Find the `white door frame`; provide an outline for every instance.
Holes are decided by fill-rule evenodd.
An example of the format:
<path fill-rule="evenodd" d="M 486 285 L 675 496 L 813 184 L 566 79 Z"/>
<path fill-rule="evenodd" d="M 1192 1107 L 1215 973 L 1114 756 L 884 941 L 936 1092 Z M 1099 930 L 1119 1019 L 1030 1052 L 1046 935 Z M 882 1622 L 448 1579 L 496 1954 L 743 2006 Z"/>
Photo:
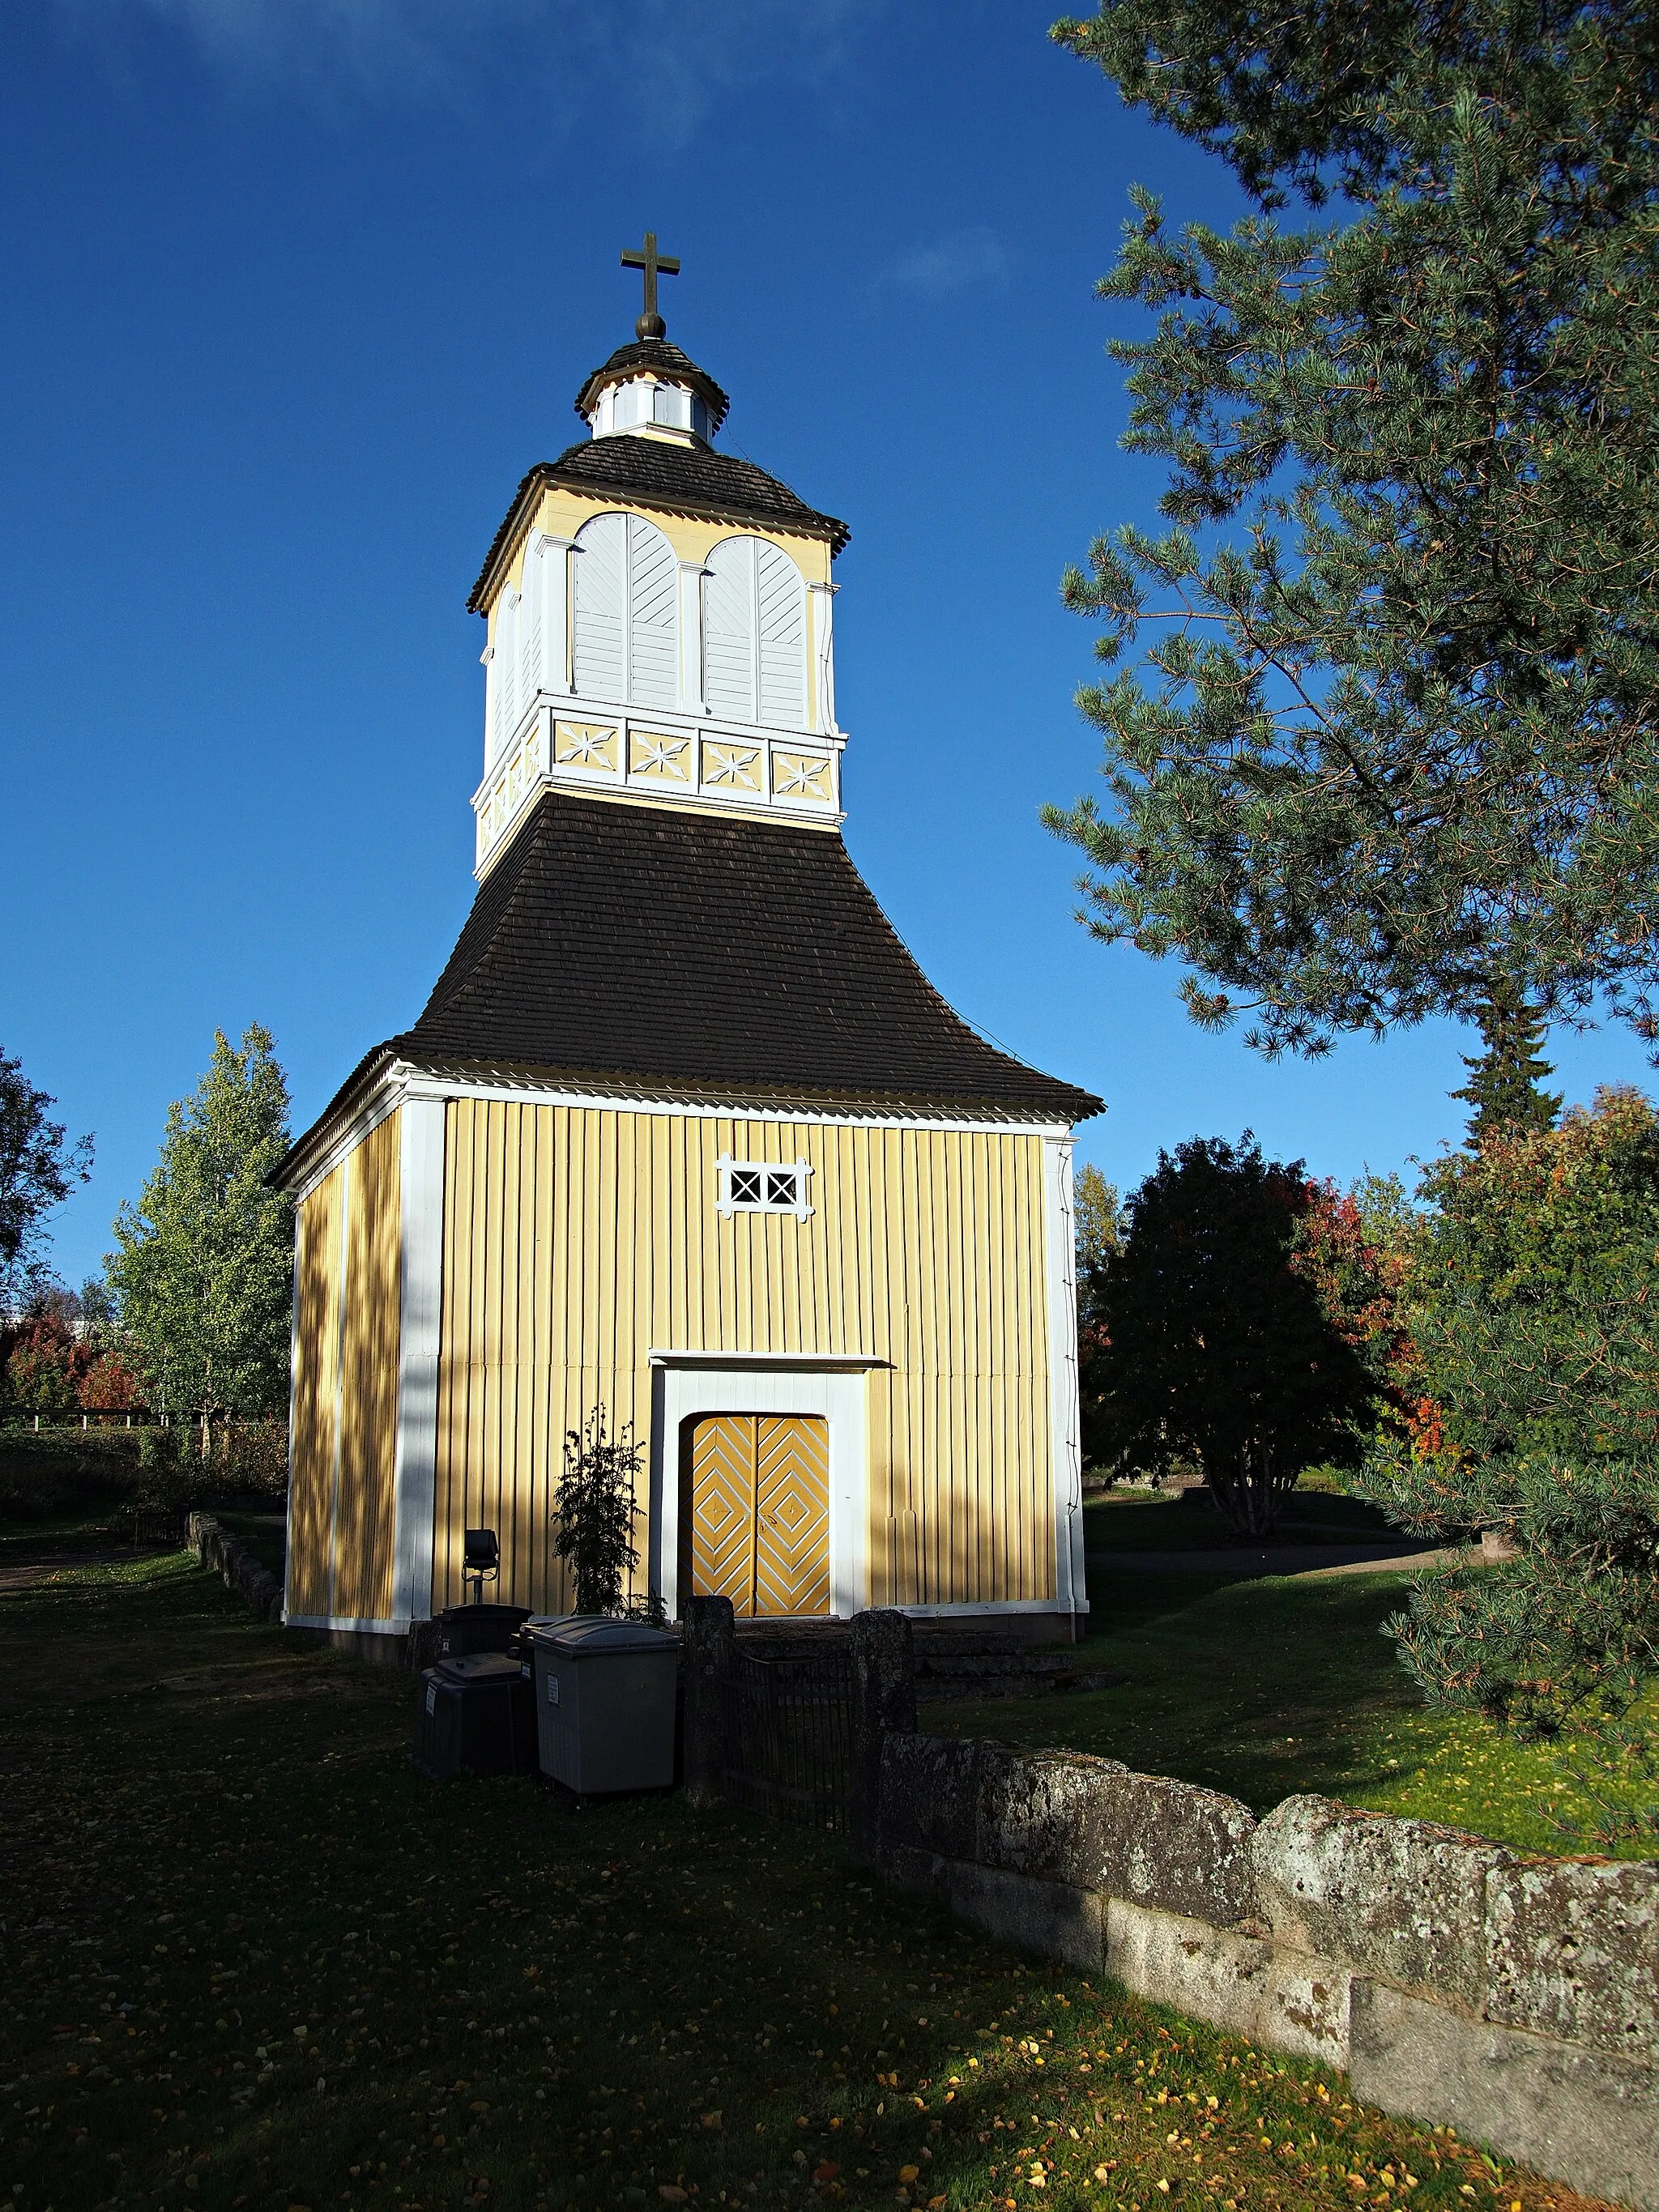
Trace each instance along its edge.
<path fill-rule="evenodd" d="M 678 1617 L 680 1437 L 686 1419 L 716 1413 L 818 1416 L 828 1423 L 830 1466 L 829 1534 L 831 1616 L 847 1619 L 868 1603 L 868 1429 L 865 1373 L 886 1362 L 861 1357 L 821 1358 L 653 1350 L 650 1534 L 648 1548 L 649 1585 L 671 1620 Z"/>

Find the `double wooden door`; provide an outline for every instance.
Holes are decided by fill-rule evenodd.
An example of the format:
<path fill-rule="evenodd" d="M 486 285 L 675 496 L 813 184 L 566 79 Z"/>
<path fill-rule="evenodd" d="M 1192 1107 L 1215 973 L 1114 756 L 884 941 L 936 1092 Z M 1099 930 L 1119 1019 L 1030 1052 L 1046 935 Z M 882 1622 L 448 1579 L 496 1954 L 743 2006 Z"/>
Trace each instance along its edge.
<path fill-rule="evenodd" d="M 828 1423 L 820 1416 L 713 1414 L 690 1422 L 683 1461 L 681 1586 L 693 1594 L 729 1596 L 737 1614 L 828 1614 L 830 1608 Z"/>

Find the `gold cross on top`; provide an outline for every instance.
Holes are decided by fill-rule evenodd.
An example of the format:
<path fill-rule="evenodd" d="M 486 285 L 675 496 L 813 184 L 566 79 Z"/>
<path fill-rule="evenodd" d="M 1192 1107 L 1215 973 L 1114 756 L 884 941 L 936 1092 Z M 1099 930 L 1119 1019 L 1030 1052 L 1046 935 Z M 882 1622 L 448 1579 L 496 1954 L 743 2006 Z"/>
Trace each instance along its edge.
<path fill-rule="evenodd" d="M 643 249 L 623 249 L 621 254 L 621 265 L 643 270 L 643 310 L 635 325 L 636 337 L 641 340 L 663 338 L 665 334 L 665 325 L 658 309 L 657 281 L 659 275 L 672 276 L 680 272 L 679 258 L 658 253 L 656 233 L 646 232 Z"/>

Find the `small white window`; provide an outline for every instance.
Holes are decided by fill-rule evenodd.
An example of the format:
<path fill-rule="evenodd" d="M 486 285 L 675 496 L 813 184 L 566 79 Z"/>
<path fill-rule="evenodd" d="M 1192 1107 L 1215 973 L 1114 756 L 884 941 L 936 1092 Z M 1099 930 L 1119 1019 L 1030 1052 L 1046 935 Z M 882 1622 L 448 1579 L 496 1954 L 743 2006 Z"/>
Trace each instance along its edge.
<path fill-rule="evenodd" d="M 722 1154 L 718 1164 L 720 1176 L 719 1212 L 726 1218 L 738 1212 L 787 1213 L 804 1222 L 813 1211 L 807 1200 L 807 1180 L 813 1170 L 807 1161 L 778 1164 L 733 1160 L 729 1154 Z"/>

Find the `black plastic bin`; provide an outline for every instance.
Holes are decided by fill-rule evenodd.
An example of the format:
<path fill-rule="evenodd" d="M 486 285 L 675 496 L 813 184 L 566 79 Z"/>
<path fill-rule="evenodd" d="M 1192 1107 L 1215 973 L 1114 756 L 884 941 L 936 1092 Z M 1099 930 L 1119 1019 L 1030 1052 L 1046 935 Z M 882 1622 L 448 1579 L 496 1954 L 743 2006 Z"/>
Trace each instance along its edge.
<path fill-rule="evenodd" d="M 416 1765 L 432 1779 L 450 1778 L 464 1768 L 480 1776 L 534 1774 L 538 1765 L 535 1702 L 531 1680 L 520 1663 L 501 1653 L 477 1652 L 445 1659 L 422 1673 L 416 1747 Z"/>
<path fill-rule="evenodd" d="M 450 1607 L 438 1615 L 436 1648 L 441 1659 L 477 1653 L 506 1653 L 521 1625 L 530 1617 L 530 1608 L 502 1604 L 474 1603 Z"/>

